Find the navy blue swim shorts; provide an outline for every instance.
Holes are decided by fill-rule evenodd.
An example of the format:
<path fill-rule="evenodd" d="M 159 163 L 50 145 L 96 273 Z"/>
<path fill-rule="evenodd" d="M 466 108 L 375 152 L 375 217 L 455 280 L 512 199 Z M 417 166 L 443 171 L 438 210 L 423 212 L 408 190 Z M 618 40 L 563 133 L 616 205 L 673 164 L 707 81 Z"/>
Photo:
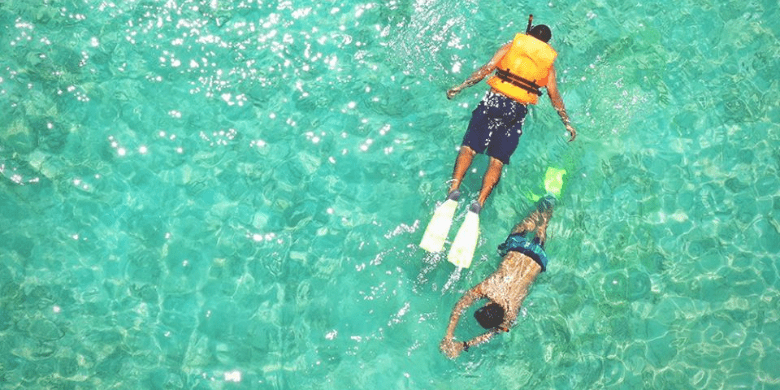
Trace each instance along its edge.
<path fill-rule="evenodd" d="M 469 147 L 478 153 L 484 153 L 499 160 L 505 164 L 509 164 L 510 157 L 517 147 L 522 131 L 522 127 L 527 111 L 527 107 L 504 95 L 489 90 L 486 95 L 473 112 L 467 131 L 464 137 L 462 145 Z"/>
<path fill-rule="evenodd" d="M 499 254 L 503 257 L 509 252 L 513 251 L 521 253 L 529 257 L 539 264 L 542 270 L 541 272 L 545 272 L 548 262 L 548 258 L 543 248 L 535 241 L 528 241 L 523 235 L 516 233 L 509 235 L 504 243 L 498 247 Z"/>

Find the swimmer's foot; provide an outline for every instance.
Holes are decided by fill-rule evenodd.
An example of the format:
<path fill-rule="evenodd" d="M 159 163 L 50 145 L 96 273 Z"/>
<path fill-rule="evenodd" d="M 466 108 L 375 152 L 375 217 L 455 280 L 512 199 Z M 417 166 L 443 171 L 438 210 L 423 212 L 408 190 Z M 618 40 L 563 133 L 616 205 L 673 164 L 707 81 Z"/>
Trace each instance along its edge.
<path fill-rule="evenodd" d="M 482 208 L 478 201 L 475 201 L 470 205 L 469 210 L 469 211 L 473 213 L 478 214 L 481 212 Z"/>
<path fill-rule="evenodd" d="M 543 212 L 547 210 L 551 209 L 555 206 L 556 198 L 549 194 L 539 200 L 538 206 L 539 210 Z"/>

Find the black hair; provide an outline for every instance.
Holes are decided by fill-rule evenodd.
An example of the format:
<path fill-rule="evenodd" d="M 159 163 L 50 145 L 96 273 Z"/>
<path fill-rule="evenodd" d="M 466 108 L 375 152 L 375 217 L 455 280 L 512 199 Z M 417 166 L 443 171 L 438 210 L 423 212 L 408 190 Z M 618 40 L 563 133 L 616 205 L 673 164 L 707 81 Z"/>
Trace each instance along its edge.
<path fill-rule="evenodd" d="M 538 25 L 532 27 L 528 34 L 544 42 L 549 42 L 552 36 L 550 28 L 547 26 L 542 24 Z"/>
<path fill-rule="evenodd" d="M 492 329 L 500 326 L 503 322 L 505 313 L 503 307 L 493 301 L 479 309 L 474 313 L 474 317 L 481 326 L 486 329 Z"/>

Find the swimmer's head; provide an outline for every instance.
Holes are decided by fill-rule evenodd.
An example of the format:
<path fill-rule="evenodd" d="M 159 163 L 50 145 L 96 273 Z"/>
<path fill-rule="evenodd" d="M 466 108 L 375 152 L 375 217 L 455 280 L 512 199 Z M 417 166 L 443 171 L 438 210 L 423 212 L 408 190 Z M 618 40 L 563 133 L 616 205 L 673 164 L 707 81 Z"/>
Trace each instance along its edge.
<path fill-rule="evenodd" d="M 499 327 L 503 322 L 505 313 L 503 307 L 493 301 L 479 309 L 473 314 L 479 324 L 486 329 L 491 329 Z"/>
<path fill-rule="evenodd" d="M 530 35 L 544 42 L 549 42 L 552 36 L 550 28 L 547 26 L 542 24 L 538 25 L 532 27 L 528 33 Z"/>

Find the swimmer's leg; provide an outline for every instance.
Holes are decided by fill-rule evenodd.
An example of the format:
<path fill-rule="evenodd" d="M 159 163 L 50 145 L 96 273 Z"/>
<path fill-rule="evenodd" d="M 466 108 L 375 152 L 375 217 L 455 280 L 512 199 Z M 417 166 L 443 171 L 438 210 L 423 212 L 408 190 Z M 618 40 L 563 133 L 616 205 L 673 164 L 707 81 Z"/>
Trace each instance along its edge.
<path fill-rule="evenodd" d="M 536 209 L 532 212 L 513 228 L 512 234 L 519 234 L 524 237 L 527 233 L 532 231 L 536 229 L 536 222 L 538 219 L 538 212 Z"/>
<path fill-rule="evenodd" d="M 537 209 L 534 213 L 538 215 L 539 221 L 536 230 L 534 241 L 541 246 L 544 247 L 547 238 L 546 233 L 547 228 L 552 217 L 555 201 L 553 197 L 548 196 L 541 199 L 538 204 Z"/>
<path fill-rule="evenodd" d="M 484 206 L 484 203 L 500 180 L 503 166 L 503 162 L 493 157 L 490 157 L 489 165 L 483 179 L 483 181 L 478 200 L 480 206 Z"/>
<path fill-rule="evenodd" d="M 452 177 L 452 181 L 449 192 L 450 193 L 458 190 L 467 171 L 471 164 L 476 153 L 471 147 L 463 145 L 460 149 L 453 171 Z"/>

